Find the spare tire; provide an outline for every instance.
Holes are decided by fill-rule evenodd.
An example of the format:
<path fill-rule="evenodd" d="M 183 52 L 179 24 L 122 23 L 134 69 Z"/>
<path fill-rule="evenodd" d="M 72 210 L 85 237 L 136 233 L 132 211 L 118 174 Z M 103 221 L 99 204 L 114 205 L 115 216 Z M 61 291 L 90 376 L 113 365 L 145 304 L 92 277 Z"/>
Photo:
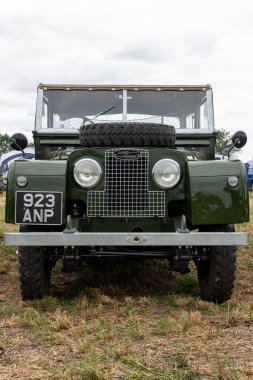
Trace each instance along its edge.
<path fill-rule="evenodd" d="M 176 136 L 175 127 L 173 126 L 156 123 L 119 122 L 118 122 L 116 123 L 98 123 L 83 125 L 80 129 L 80 145 L 87 147 L 101 147 L 110 146 L 117 147 L 121 146 L 132 147 L 174 147 Z"/>

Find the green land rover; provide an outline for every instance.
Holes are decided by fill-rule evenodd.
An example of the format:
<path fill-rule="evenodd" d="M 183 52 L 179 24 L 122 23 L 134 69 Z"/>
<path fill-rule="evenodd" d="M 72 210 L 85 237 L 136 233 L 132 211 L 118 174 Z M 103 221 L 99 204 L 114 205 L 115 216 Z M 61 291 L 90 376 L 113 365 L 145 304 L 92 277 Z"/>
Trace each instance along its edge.
<path fill-rule="evenodd" d="M 39 84 L 34 133 L 35 160 L 20 159 L 12 164 L 9 170 L 6 200 L 6 222 L 20 225 L 20 232 L 5 233 L 4 240 L 6 245 L 18 246 L 18 255 L 22 298 L 26 300 L 40 298 L 49 292 L 51 272 L 57 260 L 62 259 L 65 270 L 84 263 L 92 263 L 99 268 L 111 259 L 141 257 L 168 259 L 171 270 L 187 274 L 190 260 L 196 264 L 201 297 L 205 300 L 222 303 L 230 298 L 234 284 L 236 265 L 236 245 L 247 245 L 248 233 L 235 232 L 234 224 L 247 222 L 249 218 L 247 179 L 244 166 L 240 160 L 215 160 L 215 144 L 217 134 L 214 129 L 212 90 L 210 85 L 200 86 L 87 85 L 63 85 Z M 27 139 L 20 132 L 11 137 L 12 148 L 23 151 L 27 144 Z M 242 147 L 246 142 L 246 135 L 240 130 L 233 137 L 232 147 Z"/>

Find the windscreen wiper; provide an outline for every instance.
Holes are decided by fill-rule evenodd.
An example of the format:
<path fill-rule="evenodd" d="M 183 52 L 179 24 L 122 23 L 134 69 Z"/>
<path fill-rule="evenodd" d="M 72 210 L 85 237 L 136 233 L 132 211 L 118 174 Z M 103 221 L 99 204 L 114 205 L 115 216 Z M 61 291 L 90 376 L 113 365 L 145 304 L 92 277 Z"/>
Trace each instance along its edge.
<path fill-rule="evenodd" d="M 95 119 L 99 116 L 103 115 L 113 109 L 117 107 L 115 106 L 113 106 L 99 113 L 87 122 L 87 123 L 92 122 L 94 125 L 93 120 Z"/>

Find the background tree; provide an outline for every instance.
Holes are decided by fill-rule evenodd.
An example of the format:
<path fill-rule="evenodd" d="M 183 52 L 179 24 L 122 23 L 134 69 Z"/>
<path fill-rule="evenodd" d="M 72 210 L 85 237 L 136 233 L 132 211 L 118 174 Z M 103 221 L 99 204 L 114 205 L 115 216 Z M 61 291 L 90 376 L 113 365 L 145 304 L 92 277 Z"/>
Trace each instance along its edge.
<path fill-rule="evenodd" d="M 215 151 L 217 155 L 222 155 L 222 157 L 223 159 L 226 155 L 228 150 L 232 143 L 232 135 L 227 131 L 223 129 L 219 129 L 221 130 L 218 130 L 218 135 L 217 135 Z M 241 149 L 235 148 L 234 147 L 231 153 L 231 156 L 235 155 L 236 153 L 241 152 Z"/>
<path fill-rule="evenodd" d="M 7 134 L 0 134 L 0 154 L 6 153 L 7 152 L 11 150 L 12 150 L 12 149 L 10 145 L 10 136 Z"/>

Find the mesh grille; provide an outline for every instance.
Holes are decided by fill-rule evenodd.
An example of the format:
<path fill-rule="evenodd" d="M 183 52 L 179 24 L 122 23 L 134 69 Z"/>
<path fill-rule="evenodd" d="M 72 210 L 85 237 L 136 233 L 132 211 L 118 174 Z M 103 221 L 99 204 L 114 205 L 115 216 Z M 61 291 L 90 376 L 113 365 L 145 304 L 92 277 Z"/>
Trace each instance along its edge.
<path fill-rule="evenodd" d="M 105 191 L 88 191 L 88 217 L 98 216 L 107 217 L 163 217 L 165 214 L 165 196 L 164 191 L 148 191 L 148 168 L 149 158 L 147 150 L 137 149 L 113 149 L 105 152 Z"/>

